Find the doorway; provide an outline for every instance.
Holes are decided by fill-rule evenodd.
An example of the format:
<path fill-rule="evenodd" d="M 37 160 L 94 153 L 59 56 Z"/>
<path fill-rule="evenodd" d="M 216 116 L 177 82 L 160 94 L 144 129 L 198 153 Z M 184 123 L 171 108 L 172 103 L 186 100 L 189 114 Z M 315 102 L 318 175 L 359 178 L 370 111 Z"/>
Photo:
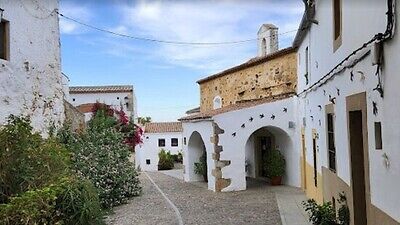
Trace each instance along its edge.
<path fill-rule="evenodd" d="M 361 225 L 367 225 L 366 199 L 365 182 L 364 152 L 363 142 L 363 131 L 362 110 L 357 110 L 355 111 L 349 111 L 349 124 L 350 146 L 351 167 L 352 183 L 353 200 L 354 220 L 354 224 Z"/>

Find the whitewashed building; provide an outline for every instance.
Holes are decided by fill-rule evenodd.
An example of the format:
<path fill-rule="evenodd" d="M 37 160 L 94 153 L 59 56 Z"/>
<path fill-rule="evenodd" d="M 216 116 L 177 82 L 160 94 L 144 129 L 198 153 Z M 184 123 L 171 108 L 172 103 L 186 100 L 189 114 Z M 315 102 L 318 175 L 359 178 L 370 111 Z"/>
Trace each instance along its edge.
<path fill-rule="evenodd" d="M 398 205 L 400 201 L 400 150 L 400 116 L 399 92 L 400 80 L 399 72 L 400 66 L 400 37 L 396 28 L 400 7 L 395 0 L 356 0 L 352 1 L 336 0 L 318 0 L 314 1 L 306 1 L 306 10 L 298 33 L 293 44 L 298 48 L 298 78 L 297 121 L 301 135 L 298 142 L 302 143 L 299 147 L 301 154 L 302 186 L 309 198 L 315 198 L 318 202 L 331 201 L 337 206 L 338 193 L 345 192 L 351 215 L 351 224 L 385 225 L 400 224 L 400 211 Z"/>
<path fill-rule="evenodd" d="M 49 126 L 53 124 L 58 127 L 62 125 L 64 118 L 63 93 L 60 56 L 60 45 L 59 20 L 56 11 L 59 7 L 58 0 L 29 1 L 1 0 L 0 3 L 0 124 L 4 124 L 7 117 L 11 114 L 29 116 L 36 131 L 46 134 Z"/>
<path fill-rule="evenodd" d="M 263 24 L 258 32 L 259 48 L 257 56 L 244 63 L 207 77 L 196 82 L 200 85 L 201 104 L 199 110 L 192 110 L 188 112 L 189 115 L 180 119 L 183 124 L 183 138 L 187 140 L 183 147 L 184 157 L 184 180 L 189 182 L 203 180 L 202 176 L 195 173 L 194 165 L 205 152 L 207 160 L 208 189 L 215 191 L 238 191 L 247 189 L 247 177 L 263 179 L 267 179 L 262 169 L 265 157 L 271 149 L 279 149 L 286 158 L 286 173 L 283 180 L 286 185 L 300 186 L 299 157 L 297 134 L 295 123 L 297 114 L 295 97 L 297 81 L 297 60 L 295 48 L 278 49 L 278 28 L 270 24 Z"/>
<path fill-rule="evenodd" d="M 168 151 L 172 154 L 175 155 L 182 152 L 182 126 L 181 122 L 161 122 L 155 123 L 148 123 L 144 126 L 144 130 L 143 143 L 135 148 L 135 165 L 143 171 L 158 171 L 158 166 L 159 157 L 158 155 L 161 149 Z"/>
<path fill-rule="evenodd" d="M 97 102 L 105 104 L 110 106 L 114 109 L 118 110 L 122 110 L 126 113 L 128 117 L 134 121 L 136 121 L 137 117 L 137 112 L 136 99 L 133 86 L 131 85 L 113 85 L 111 86 L 73 86 L 69 87 L 69 102 L 74 106 L 78 108 L 78 110 L 85 114 L 85 120 L 87 121 L 91 119 L 93 105 Z"/>

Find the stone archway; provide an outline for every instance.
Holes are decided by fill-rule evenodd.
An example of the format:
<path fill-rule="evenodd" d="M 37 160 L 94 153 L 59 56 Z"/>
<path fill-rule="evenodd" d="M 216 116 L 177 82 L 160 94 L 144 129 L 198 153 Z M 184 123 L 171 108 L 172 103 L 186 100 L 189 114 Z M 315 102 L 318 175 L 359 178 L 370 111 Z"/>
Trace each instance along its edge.
<path fill-rule="evenodd" d="M 262 179 L 267 180 L 266 172 L 263 168 L 264 159 L 272 149 L 279 149 L 284 156 L 287 162 L 290 162 L 289 158 L 293 158 L 293 154 L 294 150 L 293 142 L 289 135 L 282 129 L 277 127 L 269 126 L 265 126 L 256 130 L 249 135 L 245 144 L 245 157 L 246 173 L 246 177 Z M 284 178 L 283 183 L 287 183 L 291 178 L 293 176 L 295 176 L 296 171 L 294 171 L 288 163 L 286 165 L 286 172 Z"/>
<path fill-rule="evenodd" d="M 203 154 L 207 155 L 206 152 L 206 148 L 203 139 L 200 134 L 196 131 L 194 131 L 191 135 L 188 142 L 188 148 L 186 157 L 188 158 L 187 162 L 188 164 L 184 166 L 187 167 L 187 171 L 189 176 L 189 181 L 204 181 L 204 177 L 200 175 L 195 173 L 195 163 L 198 163 L 203 155 Z"/>

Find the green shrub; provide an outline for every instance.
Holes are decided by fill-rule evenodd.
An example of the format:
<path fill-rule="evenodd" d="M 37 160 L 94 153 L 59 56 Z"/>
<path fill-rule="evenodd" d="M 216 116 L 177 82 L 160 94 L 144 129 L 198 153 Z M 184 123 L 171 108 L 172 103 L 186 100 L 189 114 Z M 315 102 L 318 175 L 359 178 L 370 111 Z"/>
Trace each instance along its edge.
<path fill-rule="evenodd" d="M 268 177 L 273 178 L 271 177 L 276 177 L 283 176 L 285 173 L 285 161 L 284 157 L 280 151 L 275 149 L 273 149 L 267 154 L 265 159 L 264 162 L 264 170 L 265 170 Z"/>
<path fill-rule="evenodd" d="M 310 199 L 302 203 L 303 204 L 306 212 L 308 212 L 310 217 L 309 220 L 314 225 L 338 225 L 336 222 L 336 215 L 335 210 L 332 205 L 331 202 L 326 202 L 321 205 L 317 204 L 314 199 Z"/>
<path fill-rule="evenodd" d="M 173 169 L 174 165 L 174 159 L 170 152 L 171 151 L 166 151 L 163 149 L 162 148 L 158 155 L 159 156 L 158 169 L 161 170 L 168 170 Z"/>
<path fill-rule="evenodd" d="M 52 138 L 45 140 L 38 134 L 33 132 L 28 118 L 10 116 L 6 125 L 0 128 L 0 203 L 8 203 L 8 198 L 31 189 L 43 187 L 56 180 L 61 176 L 66 175 L 68 171 L 69 155 L 67 150 L 60 144 Z"/>
<path fill-rule="evenodd" d="M 182 152 L 179 151 L 177 154 L 172 154 L 173 161 L 177 163 L 182 163 L 183 161 L 183 157 Z"/>
<path fill-rule="evenodd" d="M 90 225 L 103 224 L 100 206 L 96 192 L 92 184 L 86 181 L 82 181 L 75 178 L 62 178 L 55 184 L 39 189 L 27 191 L 15 197 L 10 198 L 9 204 L 0 204 L 0 224 L 8 225 L 19 224 L 33 225 L 40 224 Z"/>
<path fill-rule="evenodd" d="M 91 181 L 98 190 L 102 207 L 107 208 L 122 204 L 126 202 L 131 197 L 139 195 L 141 191 L 140 183 L 133 163 L 129 162 L 130 151 L 129 146 L 124 143 L 124 134 L 118 131 L 105 113 L 98 111 L 90 122 L 88 127 L 87 132 L 79 134 L 69 134 L 63 131 L 59 136 L 61 141 L 66 144 L 67 148 L 72 152 L 72 167 L 80 176 Z"/>
<path fill-rule="evenodd" d="M 199 162 L 194 163 L 194 172 L 197 174 L 204 176 L 205 180 L 208 180 L 206 179 L 207 175 L 207 160 L 206 153 L 205 151 L 199 159 Z"/>

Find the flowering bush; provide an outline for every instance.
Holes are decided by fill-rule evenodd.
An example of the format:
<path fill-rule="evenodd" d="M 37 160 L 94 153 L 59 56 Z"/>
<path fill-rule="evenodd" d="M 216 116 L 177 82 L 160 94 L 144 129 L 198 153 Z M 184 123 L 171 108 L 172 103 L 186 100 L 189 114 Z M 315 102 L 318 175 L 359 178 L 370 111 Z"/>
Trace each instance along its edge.
<path fill-rule="evenodd" d="M 89 123 L 87 132 L 80 134 L 59 135 L 70 151 L 71 149 L 73 166 L 79 176 L 90 180 L 98 190 L 101 203 L 104 208 L 107 208 L 125 203 L 131 197 L 139 195 L 141 191 L 140 183 L 135 169 L 133 163 L 129 162 L 130 148 L 124 141 L 126 136 L 116 126 L 116 119 L 110 116 L 103 110 L 98 110 Z"/>
<path fill-rule="evenodd" d="M 19 224 L 33 225 L 40 224 L 66 224 L 64 225 L 102 224 L 102 214 L 99 201 L 96 190 L 91 183 L 86 180 L 79 179 L 74 175 L 70 169 L 70 153 L 53 137 L 45 140 L 38 134 L 33 132 L 28 118 L 10 116 L 6 125 L 0 127 L 0 224 L 8 225 Z"/>

